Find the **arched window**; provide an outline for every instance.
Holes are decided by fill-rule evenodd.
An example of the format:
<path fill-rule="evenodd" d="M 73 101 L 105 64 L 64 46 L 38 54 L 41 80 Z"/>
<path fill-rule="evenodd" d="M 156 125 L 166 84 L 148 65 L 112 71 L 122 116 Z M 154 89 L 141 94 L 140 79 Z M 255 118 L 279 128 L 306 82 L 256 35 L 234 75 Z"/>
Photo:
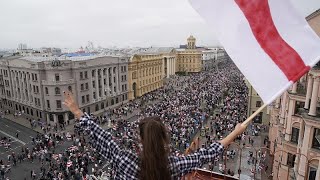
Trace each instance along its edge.
<path fill-rule="evenodd" d="M 55 93 L 56 95 L 60 95 L 60 88 L 58 87 L 55 88 Z"/>

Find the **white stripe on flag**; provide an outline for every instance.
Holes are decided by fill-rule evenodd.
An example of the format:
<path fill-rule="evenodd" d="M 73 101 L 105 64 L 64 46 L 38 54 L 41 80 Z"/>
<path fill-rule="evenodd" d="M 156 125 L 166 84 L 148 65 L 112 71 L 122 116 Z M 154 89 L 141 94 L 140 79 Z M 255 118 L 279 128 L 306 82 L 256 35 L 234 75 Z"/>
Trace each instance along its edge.
<path fill-rule="evenodd" d="M 270 103 L 286 89 L 292 85 L 292 82 L 290 82 L 279 68 L 265 52 L 260 46 L 253 34 L 250 26 L 245 16 L 238 6 L 234 1 L 226 0 L 223 1 L 219 0 L 189 0 L 195 9 L 207 22 L 212 32 L 216 31 L 215 33 L 217 37 L 223 45 L 231 58 L 259 94 L 259 95 L 266 104 Z"/>
<path fill-rule="evenodd" d="M 299 13 L 292 4 L 285 0 L 269 0 L 269 4 L 272 17 L 273 21 L 276 26 L 278 31 L 281 36 L 300 56 L 305 63 L 307 65 L 311 67 L 315 65 L 320 59 L 319 53 L 320 49 L 320 40 L 316 33 L 313 31 L 305 19 Z M 319 51 L 315 51 L 316 48 Z"/>

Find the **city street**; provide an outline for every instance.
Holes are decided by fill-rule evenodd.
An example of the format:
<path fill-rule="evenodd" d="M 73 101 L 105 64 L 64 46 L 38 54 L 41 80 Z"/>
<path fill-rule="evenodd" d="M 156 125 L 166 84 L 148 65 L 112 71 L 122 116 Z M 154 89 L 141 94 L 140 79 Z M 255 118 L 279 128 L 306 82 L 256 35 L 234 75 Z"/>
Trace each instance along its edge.
<path fill-rule="evenodd" d="M 6 159 L 7 155 L 7 153 L 14 151 L 20 151 L 22 146 L 27 146 L 31 145 L 32 139 L 32 137 L 36 137 L 37 133 L 33 130 L 25 127 L 21 125 L 4 118 L 0 118 L 0 137 L 5 137 L 9 138 L 9 136 L 12 140 L 11 147 L 12 148 L 7 151 L 5 150 L 4 146 L 0 146 L 0 159 Z M 18 138 L 16 138 L 16 133 L 19 133 Z"/>

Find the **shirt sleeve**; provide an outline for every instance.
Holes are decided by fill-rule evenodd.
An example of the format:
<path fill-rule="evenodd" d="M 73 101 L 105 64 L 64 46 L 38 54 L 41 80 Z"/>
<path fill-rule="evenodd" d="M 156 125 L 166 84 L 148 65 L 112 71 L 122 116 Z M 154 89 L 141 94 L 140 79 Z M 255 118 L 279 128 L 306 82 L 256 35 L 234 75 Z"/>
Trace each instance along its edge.
<path fill-rule="evenodd" d="M 90 145 L 94 148 L 95 148 L 97 152 L 105 158 L 114 162 L 118 162 L 117 161 L 119 154 L 121 154 L 121 150 L 118 145 L 113 139 L 112 135 L 111 134 L 100 127 L 95 123 L 93 121 L 92 117 L 87 115 L 83 115 L 80 119 L 80 126 L 84 129 L 89 131 L 90 133 Z"/>
<path fill-rule="evenodd" d="M 199 151 L 186 156 L 178 157 L 173 157 L 173 158 L 170 163 L 171 173 L 172 171 L 172 176 L 179 177 L 181 177 L 186 174 L 197 168 L 201 168 L 206 163 L 214 161 L 214 160 L 217 156 L 221 155 L 224 149 L 223 145 L 222 144 L 218 142 L 213 142 L 209 147 L 205 149 L 203 148 L 199 150 Z"/>

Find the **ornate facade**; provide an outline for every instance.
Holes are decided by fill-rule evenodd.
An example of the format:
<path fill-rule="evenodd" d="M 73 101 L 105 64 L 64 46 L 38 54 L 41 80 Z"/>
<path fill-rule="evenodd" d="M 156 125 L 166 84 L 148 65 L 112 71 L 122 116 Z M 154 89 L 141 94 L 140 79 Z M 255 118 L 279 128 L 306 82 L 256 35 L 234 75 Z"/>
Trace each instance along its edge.
<path fill-rule="evenodd" d="M 177 51 L 177 67 L 176 71 L 179 72 L 186 72 L 190 73 L 199 72 L 202 70 L 202 51 L 196 48 L 196 39 L 192 36 L 190 36 L 187 40 L 187 48 L 185 49 L 181 49 Z"/>
<path fill-rule="evenodd" d="M 279 179 L 293 179 L 302 180 L 306 179 L 313 180 L 320 180 L 320 103 L 319 105 L 320 99 L 320 65 L 319 63 L 305 75 L 280 97 L 276 100 L 272 108 L 270 122 L 270 130 L 269 134 L 270 146 L 271 151 L 275 153 L 273 166 L 274 180 Z M 318 10 L 306 18 L 311 26 L 319 36 L 320 32 L 320 10 Z"/>
<path fill-rule="evenodd" d="M 80 107 L 84 112 L 93 113 L 97 115 L 103 114 L 106 110 L 126 102 L 128 98 L 127 93 L 127 80 L 128 58 L 101 56 L 69 57 L 23 57 L 14 56 L 0 59 L 0 106 L 13 112 L 24 112 L 24 115 L 33 119 L 46 119 L 48 123 L 61 123 L 69 119 L 73 119 L 73 116 L 63 104 L 63 91 L 69 90 L 73 92 Z"/>

